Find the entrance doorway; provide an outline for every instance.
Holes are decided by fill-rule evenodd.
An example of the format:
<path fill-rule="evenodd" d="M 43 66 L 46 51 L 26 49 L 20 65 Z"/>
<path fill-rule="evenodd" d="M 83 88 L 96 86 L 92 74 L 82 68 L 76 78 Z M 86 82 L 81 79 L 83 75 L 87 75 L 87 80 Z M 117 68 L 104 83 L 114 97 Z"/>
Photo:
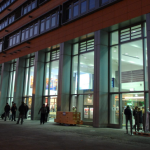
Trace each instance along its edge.
<path fill-rule="evenodd" d="M 145 112 L 145 108 L 144 97 L 144 93 L 124 93 L 126 94 L 122 94 L 122 126 L 125 127 L 126 123 L 125 114 L 124 116 L 124 111 L 128 105 L 130 107 L 132 114 L 132 125 L 135 125 L 135 120 L 133 114 L 133 110 L 134 112 L 135 107 L 138 107 L 138 111 L 140 112 L 141 116 L 138 117 L 142 118 L 140 122 L 140 127 L 143 128 L 143 115 Z"/>
<path fill-rule="evenodd" d="M 53 96 L 49 97 L 45 97 L 45 105 L 47 105 L 48 103 L 50 111 L 49 114 L 49 121 L 54 121 L 55 117 L 56 119 L 57 105 L 57 96 Z"/>
<path fill-rule="evenodd" d="M 27 119 L 31 119 L 31 111 L 32 101 L 32 97 L 24 97 L 23 100 L 24 104 L 25 102 L 28 107 Z"/>
<path fill-rule="evenodd" d="M 87 94 L 89 95 L 84 95 L 84 104 L 83 109 L 84 107 L 83 112 L 83 120 L 86 121 L 91 121 L 89 122 L 93 121 L 93 94 Z"/>

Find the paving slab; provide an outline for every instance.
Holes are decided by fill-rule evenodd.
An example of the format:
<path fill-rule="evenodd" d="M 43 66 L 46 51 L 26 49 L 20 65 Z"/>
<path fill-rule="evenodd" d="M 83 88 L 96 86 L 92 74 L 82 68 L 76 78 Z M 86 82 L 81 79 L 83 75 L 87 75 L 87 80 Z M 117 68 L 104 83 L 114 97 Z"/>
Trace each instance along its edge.
<path fill-rule="evenodd" d="M 94 128 L 91 126 L 87 125 L 71 126 L 65 125 L 61 125 L 51 122 L 45 123 L 44 125 L 40 125 L 39 121 L 24 120 L 24 121 L 23 125 L 20 124 L 16 124 L 16 122 L 0 120 L 0 150 L 50 150 L 48 149 L 55 150 L 110 150 L 134 150 L 132 149 L 141 150 L 145 150 L 149 148 L 150 148 L 150 137 L 147 137 L 125 134 L 125 130 L 121 129 L 103 128 Z"/>

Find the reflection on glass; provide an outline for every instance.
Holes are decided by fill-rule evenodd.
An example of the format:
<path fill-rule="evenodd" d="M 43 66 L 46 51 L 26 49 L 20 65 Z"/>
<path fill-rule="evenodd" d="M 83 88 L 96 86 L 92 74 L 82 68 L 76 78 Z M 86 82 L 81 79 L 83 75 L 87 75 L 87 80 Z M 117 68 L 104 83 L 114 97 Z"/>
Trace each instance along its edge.
<path fill-rule="evenodd" d="M 82 13 L 86 12 L 87 6 L 86 8 L 87 2 L 85 1 L 81 3 L 81 13 Z"/>
<path fill-rule="evenodd" d="M 110 35 L 110 45 L 113 45 L 118 44 L 118 31 L 114 31 L 116 32 L 112 32 Z"/>
<path fill-rule="evenodd" d="M 87 94 L 89 95 L 84 95 L 84 105 L 93 105 L 93 94 Z"/>
<path fill-rule="evenodd" d="M 78 54 L 79 44 L 77 43 L 78 44 L 74 44 L 73 47 L 73 55 L 74 55 Z"/>
<path fill-rule="evenodd" d="M 34 77 L 34 67 L 31 67 L 30 70 L 29 84 L 28 87 L 28 95 L 31 96 L 32 96 L 33 85 Z"/>
<path fill-rule="evenodd" d="M 49 83 L 49 73 L 50 67 L 49 63 L 46 64 L 45 73 L 45 79 L 46 77 L 45 82 L 45 95 L 48 95 Z"/>
<path fill-rule="evenodd" d="M 79 89 L 79 93 L 82 94 L 80 93 L 85 93 L 93 91 L 94 79 L 94 52 L 88 52 L 90 53 L 81 54 L 80 57 L 80 74 Z"/>
<path fill-rule="evenodd" d="M 110 1 L 108 0 L 102 0 L 102 4 L 104 4 Z"/>
<path fill-rule="evenodd" d="M 79 7 L 77 4 L 75 7 L 74 5 L 73 14 L 74 17 L 78 15 L 78 11 Z"/>
<path fill-rule="evenodd" d="M 71 94 L 77 94 L 77 88 L 78 74 L 78 56 L 74 56 L 72 62 L 72 79 L 71 83 L 72 81 L 71 88 Z"/>
<path fill-rule="evenodd" d="M 113 46 L 112 48 L 111 46 L 110 53 L 110 91 L 113 92 L 118 92 L 119 90 L 119 75 L 118 70 L 119 66 L 118 57 L 118 46 Z"/>
<path fill-rule="evenodd" d="M 148 90 L 148 63 L 147 50 L 147 40 L 145 37 L 144 42 L 144 53 L 145 67 L 145 90 Z"/>
<path fill-rule="evenodd" d="M 119 124 L 119 95 L 118 94 L 114 94 L 110 96 L 110 124 Z"/>
<path fill-rule="evenodd" d="M 93 9 L 95 6 L 95 0 L 89 0 L 89 9 Z"/>
<path fill-rule="evenodd" d="M 70 110 L 70 111 L 75 112 L 77 111 L 77 97 L 78 96 L 74 95 L 71 97 Z"/>
<path fill-rule="evenodd" d="M 147 27 L 145 22 L 143 26 L 144 33 L 144 37 L 147 37 Z"/>
<path fill-rule="evenodd" d="M 51 78 L 49 82 L 50 82 L 50 95 L 57 95 L 58 89 L 58 78 L 59 64 L 59 60 L 51 62 Z"/>
<path fill-rule="evenodd" d="M 143 47 L 142 40 L 138 40 L 138 41 L 131 42 L 124 44 L 121 45 L 121 85 L 122 89 L 121 90 L 122 92 L 127 91 L 139 91 L 144 90 L 144 83 L 143 66 Z"/>
<path fill-rule="evenodd" d="M 12 84 L 13 72 L 10 72 L 9 84 L 9 88 L 8 97 L 11 97 L 11 92 Z"/>

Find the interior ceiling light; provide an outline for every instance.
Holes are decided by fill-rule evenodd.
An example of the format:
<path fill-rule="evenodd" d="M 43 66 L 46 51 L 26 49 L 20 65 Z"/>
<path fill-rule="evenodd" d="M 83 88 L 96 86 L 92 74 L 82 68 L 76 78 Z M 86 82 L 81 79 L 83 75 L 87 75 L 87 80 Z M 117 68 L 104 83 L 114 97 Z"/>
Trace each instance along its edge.
<path fill-rule="evenodd" d="M 144 99 L 144 97 L 125 97 L 125 99 Z"/>
<path fill-rule="evenodd" d="M 127 62 L 134 63 L 136 62 L 130 61 Z"/>
<path fill-rule="evenodd" d="M 116 50 L 113 51 L 116 52 Z"/>
<path fill-rule="evenodd" d="M 126 53 L 121 55 L 133 58 L 140 59 L 139 57 L 135 56 L 128 55 L 128 53 Z"/>

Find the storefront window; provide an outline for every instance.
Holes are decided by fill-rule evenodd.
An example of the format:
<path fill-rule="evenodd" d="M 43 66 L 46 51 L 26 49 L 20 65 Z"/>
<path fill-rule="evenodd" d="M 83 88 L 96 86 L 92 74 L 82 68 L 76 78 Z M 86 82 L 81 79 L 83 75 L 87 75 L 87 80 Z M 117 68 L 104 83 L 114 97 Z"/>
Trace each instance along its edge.
<path fill-rule="evenodd" d="M 135 108 L 136 107 L 138 107 L 138 112 L 142 112 L 139 114 L 141 114 L 141 118 L 142 117 L 145 111 L 144 98 L 144 93 L 125 93 L 127 94 L 122 94 L 122 122 L 124 127 L 126 123 L 125 121 L 126 119 L 125 120 L 124 110 L 125 110 L 127 106 L 129 106 L 131 110 L 132 113 L 133 111 Z M 135 125 L 135 121 L 134 117 L 132 117 L 132 121 L 133 125 Z"/>
<path fill-rule="evenodd" d="M 110 124 L 119 124 L 119 94 L 113 94 L 111 95 L 110 96 Z"/>
<path fill-rule="evenodd" d="M 122 92 L 129 91 L 143 91 L 144 89 L 144 83 L 143 66 L 143 47 L 142 40 L 137 40 L 139 41 L 130 42 L 123 44 L 121 44 L 121 65 L 121 90 Z"/>
<path fill-rule="evenodd" d="M 110 35 L 110 45 L 114 45 L 118 44 L 118 40 L 119 42 L 118 37 L 118 31 L 114 31 L 116 32 L 112 32 Z"/>
<path fill-rule="evenodd" d="M 79 60 L 80 58 L 79 62 L 80 60 L 79 68 L 80 66 L 79 79 L 79 93 L 82 94 L 80 93 L 84 94 L 90 92 L 88 91 L 93 91 L 94 79 L 94 52 L 88 52 L 90 53 L 85 53 L 80 55 Z"/>
<path fill-rule="evenodd" d="M 110 91 L 113 92 L 118 92 L 119 90 L 119 71 L 118 73 L 119 66 L 119 62 L 118 57 L 119 59 L 118 55 L 119 51 L 118 50 L 118 45 L 116 46 L 111 47 L 110 52 L 110 73 L 111 77 L 110 81 L 111 79 L 110 86 Z"/>
<path fill-rule="evenodd" d="M 74 56 L 72 59 L 72 79 L 71 90 L 71 94 L 77 94 L 77 89 L 78 75 L 78 56 Z"/>
<path fill-rule="evenodd" d="M 46 57 L 45 70 L 44 89 L 44 93 L 45 97 L 47 95 L 57 95 L 58 93 L 58 83 L 59 67 L 59 50 L 51 50 L 53 51 L 46 52 Z"/>
<path fill-rule="evenodd" d="M 11 106 L 11 104 L 12 100 L 13 102 L 14 92 L 15 82 L 16 68 L 16 60 L 12 60 L 14 61 L 10 64 L 9 79 L 9 85 L 8 92 L 7 96 L 8 94 L 7 101 Z"/>
<path fill-rule="evenodd" d="M 81 119 L 85 121 L 92 121 L 93 119 L 93 102 L 94 74 L 94 39 L 89 39 L 91 40 L 84 41 L 79 43 L 73 44 L 72 55 L 72 62 L 71 81 L 71 92 L 70 111 L 72 111 L 76 110 L 76 111 L 81 113 Z"/>

